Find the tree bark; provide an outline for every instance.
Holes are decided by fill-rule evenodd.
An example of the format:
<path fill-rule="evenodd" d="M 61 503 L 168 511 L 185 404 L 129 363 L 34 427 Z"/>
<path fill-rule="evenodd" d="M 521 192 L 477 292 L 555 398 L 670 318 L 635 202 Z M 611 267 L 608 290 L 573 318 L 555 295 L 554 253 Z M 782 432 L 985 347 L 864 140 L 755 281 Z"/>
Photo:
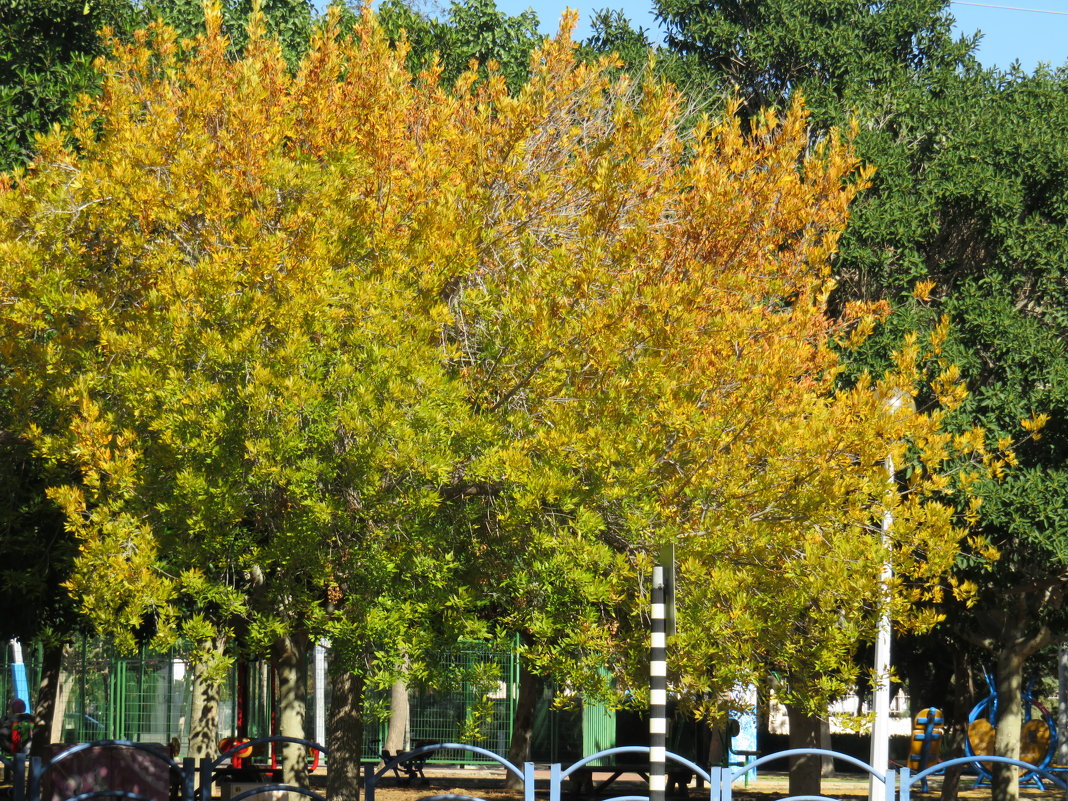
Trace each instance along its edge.
<path fill-rule="evenodd" d="M 358 801 L 362 781 L 360 760 L 363 742 L 363 699 L 364 681 L 362 677 L 350 672 L 339 670 L 331 673 L 331 685 L 332 695 L 327 724 L 327 734 L 329 753 L 329 769 L 327 773 L 327 797 L 332 801 Z"/>
<path fill-rule="evenodd" d="M 945 744 L 942 758 L 946 760 L 963 756 L 968 714 L 972 705 L 975 693 L 971 678 L 971 667 L 964 650 L 948 648 L 953 657 L 953 673 L 949 691 L 945 695 L 951 705 L 944 709 L 944 734 Z M 956 801 L 964 765 L 956 765 L 945 770 L 939 801 Z"/>
<path fill-rule="evenodd" d="M 63 659 L 68 643 L 56 642 L 48 642 L 44 645 L 41 672 L 41 678 L 37 694 L 36 704 L 33 710 L 34 726 L 30 747 L 30 756 L 47 757 L 57 711 L 57 702 Z M 63 710 L 58 712 L 62 716 Z"/>
<path fill-rule="evenodd" d="M 832 744 L 830 726 L 830 720 L 827 716 L 818 718 L 819 732 L 819 748 L 827 750 L 832 750 Z M 821 776 L 825 778 L 834 776 L 834 761 L 832 757 L 824 755 L 821 759 Z"/>
<path fill-rule="evenodd" d="M 790 758 L 789 781 L 789 795 L 821 795 L 822 758 L 817 755 L 798 755 Z M 790 749 L 805 748 L 820 748 L 820 718 L 804 711 L 791 704 L 787 704 L 789 727 L 789 745 Z"/>
<path fill-rule="evenodd" d="M 384 749 L 395 755 L 399 752 L 409 750 L 410 740 L 410 709 L 407 683 L 402 677 L 392 683 L 390 694 L 390 715 Z"/>
<path fill-rule="evenodd" d="M 1003 647 L 997 659 L 997 695 L 998 715 L 995 732 L 995 755 L 1019 760 L 1022 719 L 1022 691 L 1024 655 L 1012 647 Z M 1018 767 L 995 762 L 992 767 L 992 801 L 1018 801 L 1019 796 Z"/>
<path fill-rule="evenodd" d="M 193 664 L 191 696 L 189 755 L 197 760 L 217 756 L 219 717 L 220 685 L 214 663 L 215 659 L 221 656 L 226 642 L 225 638 L 219 637 L 214 640 L 201 643 L 207 654 Z"/>
<path fill-rule="evenodd" d="M 306 738 L 306 658 L 308 647 L 308 637 L 302 633 L 287 635 L 278 639 L 272 649 L 272 659 L 278 681 L 279 703 L 279 734 L 286 737 Z M 286 743 L 281 749 L 282 783 L 308 789 L 307 750 L 303 745 Z"/>
<path fill-rule="evenodd" d="M 1026 659 L 1048 644 L 1052 638 L 1052 631 L 1046 626 L 1042 626 L 1036 633 L 1029 635 L 1022 631 L 1026 622 L 1020 615 L 1010 623 L 1006 622 L 997 661 L 998 718 L 995 733 L 995 755 L 1019 759 L 1021 748 L 1023 670 Z M 1018 801 L 1019 795 L 1018 768 L 1002 764 L 993 764 L 992 801 Z"/>
<path fill-rule="evenodd" d="M 543 682 L 542 678 L 530 670 L 527 660 L 520 658 L 519 685 L 511 740 L 506 758 L 514 765 L 521 766 L 530 759 L 534 720 L 537 702 L 542 692 Z M 521 780 L 509 771 L 505 776 L 505 789 L 519 790 L 522 786 Z"/>

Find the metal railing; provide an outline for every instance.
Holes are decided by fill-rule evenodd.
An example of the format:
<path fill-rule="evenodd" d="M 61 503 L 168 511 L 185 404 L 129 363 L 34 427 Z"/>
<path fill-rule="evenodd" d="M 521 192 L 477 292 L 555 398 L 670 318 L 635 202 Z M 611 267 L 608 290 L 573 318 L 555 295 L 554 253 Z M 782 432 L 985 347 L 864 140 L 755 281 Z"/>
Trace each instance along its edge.
<path fill-rule="evenodd" d="M 295 744 L 327 754 L 324 747 L 309 740 L 275 736 L 246 741 L 215 759 L 185 759 L 179 763 L 153 745 L 120 740 L 105 740 L 73 746 L 48 760 L 19 754 L 0 758 L 9 782 L 11 801 L 91 801 L 98 798 L 113 798 L 125 801 L 210 801 L 215 788 L 233 777 L 228 775 L 227 763 L 242 750 L 260 745 Z M 766 763 L 794 756 L 809 755 L 838 759 L 874 777 L 885 786 L 884 801 L 910 801 L 913 788 L 931 776 L 956 766 L 1003 763 L 1043 777 L 1068 793 L 1063 770 L 1055 770 L 1004 757 L 975 755 L 946 760 L 913 774 L 908 767 L 880 773 L 858 758 L 835 751 L 811 748 L 786 750 L 761 756 L 738 768 L 715 766 L 707 770 L 682 756 L 668 752 L 667 761 L 681 773 L 708 783 L 708 801 L 732 801 L 733 784 Z M 67 796 L 45 780 L 55 772 L 70 778 L 79 754 L 91 753 L 102 760 L 107 749 L 131 749 L 157 762 L 154 786 L 111 786 L 80 790 Z M 624 772 L 642 774 L 650 752 L 647 746 L 623 746 L 600 751 L 565 767 L 558 762 L 548 766 L 547 787 L 543 768 L 540 791 L 548 790 L 548 801 L 562 801 L 566 780 L 580 778 L 591 771 L 614 774 L 605 785 Z M 363 787 L 366 801 L 375 801 L 375 789 L 398 766 L 411 760 L 423 760 L 436 751 L 469 752 L 503 768 L 521 782 L 523 801 L 535 801 L 535 763 L 528 762 L 519 767 L 486 748 L 458 743 L 437 743 L 395 756 L 380 768 L 375 764 L 365 764 Z M 304 787 L 262 781 L 232 796 L 228 801 L 245 801 L 261 794 L 292 793 L 318 801 L 327 801 L 323 794 Z M 429 794 L 419 801 L 484 801 L 475 795 Z M 783 796 L 781 801 L 834 801 L 833 797 L 820 795 Z M 608 796 L 604 801 L 648 801 L 648 794 Z M 47 798 L 41 797 L 48 786 Z"/>

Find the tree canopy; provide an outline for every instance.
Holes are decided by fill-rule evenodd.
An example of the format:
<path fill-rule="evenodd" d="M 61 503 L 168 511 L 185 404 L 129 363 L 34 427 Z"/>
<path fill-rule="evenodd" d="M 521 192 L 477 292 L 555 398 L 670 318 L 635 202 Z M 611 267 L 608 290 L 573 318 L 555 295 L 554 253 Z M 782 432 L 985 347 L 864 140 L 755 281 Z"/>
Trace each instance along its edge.
<path fill-rule="evenodd" d="M 885 367 L 907 331 L 929 330 L 949 318 L 944 357 L 958 365 L 970 394 L 946 422 L 959 433 L 981 426 L 992 443 L 1026 439 L 1030 435 L 1022 421 L 1050 420 L 1040 437 L 1021 444 L 1003 479 L 976 484 L 984 500 L 973 531 L 1001 550 L 1002 560 L 980 566 L 962 558 L 959 576 L 981 587 L 978 606 L 951 611 L 958 635 L 984 641 L 999 654 L 1005 724 L 999 727 L 999 753 L 1012 754 L 1022 655 L 1054 633 L 1049 627 L 1063 594 L 1063 530 L 1053 520 L 1061 519 L 1064 458 L 1064 347 L 1065 149 L 1053 132 L 1065 112 L 1064 72 L 1041 69 L 1035 73 L 983 71 L 971 53 L 975 39 L 952 40 L 948 3 L 938 0 L 907 0 L 890 4 L 760 2 L 686 4 L 663 0 L 657 5 L 671 45 L 706 69 L 721 88 L 735 86 L 752 108 L 785 102 L 796 93 L 804 93 L 819 131 L 857 115 L 857 155 L 876 168 L 872 189 L 857 200 L 834 263 L 839 286 L 831 302 L 835 309 L 854 299 L 891 301 L 895 308 L 861 351 L 848 357 L 847 376 Z M 935 305 L 919 304 L 912 295 L 920 281 Z M 999 777 L 999 794 L 1008 785 Z"/>
<path fill-rule="evenodd" d="M 406 40 L 366 10 L 346 35 L 337 10 L 294 63 L 255 10 L 239 48 L 228 35 L 226 8 L 208 4 L 203 35 L 185 39 L 162 22 L 112 44 L 99 96 L 83 99 L 69 124 L 44 136 L 32 164 L 6 177 L 0 198 L 0 334 L 12 425 L 56 471 L 50 489 L 81 549 L 70 587 L 92 621 L 121 638 L 183 636 L 206 660 L 224 642 L 259 649 L 297 637 L 330 634 L 343 667 L 369 677 L 414 657 L 430 623 L 457 637 L 521 633 L 528 664 L 579 689 L 604 692 L 601 667 L 641 698 L 645 583 L 653 553 L 673 541 L 681 555 L 677 685 L 700 703 L 771 669 L 789 676 L 786 692 L 799 702 L 824 699 L 853 679 L 852 649 L 872 633 L 882 604 L 881 565 L 895 564 L 892 612 L 901 626 L 922 629 L 936 621 L 929 604 L 972 587 L 947 575 L 975 509 L 967 489 L 1004 462 L 974 429 L 946 434 L 946 419 L 966 402 L 941 321 L 845 383 L 843 360 L 879 328 L 888 305 L 862 296 L 831 305 L 832 270 L 850 204 L 871 178 L 854 153 L 864 128 L 816 134 L 803 104 L 692 121 L 681 93 L 652 74 L 632 80 L 609 58 L 582 62 L 566 26 L 534 53 L 525 83 L 492 62 L 448 75 L 446 60 L 422 62 L 414 76 Z M 899 487 L 888 488 L 884 457 L 916 465 Z M 900 392 L 931 401 L 922 411 L 883 408 Z M 884 548 L 876 526 L 886 508 L 895 513 L 894 539 Z M 922 286 L 915 306 L 934 317 Z"/>

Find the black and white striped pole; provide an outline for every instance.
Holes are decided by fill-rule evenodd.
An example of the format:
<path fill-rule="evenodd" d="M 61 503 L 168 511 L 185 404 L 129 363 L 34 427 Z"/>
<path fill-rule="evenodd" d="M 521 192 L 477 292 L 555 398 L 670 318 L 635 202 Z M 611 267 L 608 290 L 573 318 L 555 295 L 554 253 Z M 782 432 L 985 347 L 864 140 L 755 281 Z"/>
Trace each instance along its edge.
<path fill-rule="evenodd" d="M 649 801 L 664 801 L 667 780 L 666 767 L 666 737 L 667 731 L 666 708 L 666 687 L 667 683 L 664 568 L 658 565 L 653 567 L 651 602 L 652 622 L 650 665 L 650 744 Z"/>

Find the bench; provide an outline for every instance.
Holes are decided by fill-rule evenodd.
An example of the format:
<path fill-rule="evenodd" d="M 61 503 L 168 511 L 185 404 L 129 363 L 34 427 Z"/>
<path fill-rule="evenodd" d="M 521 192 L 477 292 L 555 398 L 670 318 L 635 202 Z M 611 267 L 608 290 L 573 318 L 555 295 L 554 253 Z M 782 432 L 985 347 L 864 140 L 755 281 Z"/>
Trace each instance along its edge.
<path fill-rule="evenodd" d="M 391 767 L 396 777 L 405 786 L 409 786 L 417 778 L 424 784 L 430 784 L 423 771 L 431 751 L 413 756 L 407 756 L 413 752 L 397 751 L 394 755 L 387 749 L 382 749 L 380 755 L 383 762 L 388 765 L 394 759 L 401 760 Z M 421 741 L 414 744 L 414 751 L 429 745 L 434 745 L 432 741 Z M 405 776 L 401 776 L 402 770 Z"/>

